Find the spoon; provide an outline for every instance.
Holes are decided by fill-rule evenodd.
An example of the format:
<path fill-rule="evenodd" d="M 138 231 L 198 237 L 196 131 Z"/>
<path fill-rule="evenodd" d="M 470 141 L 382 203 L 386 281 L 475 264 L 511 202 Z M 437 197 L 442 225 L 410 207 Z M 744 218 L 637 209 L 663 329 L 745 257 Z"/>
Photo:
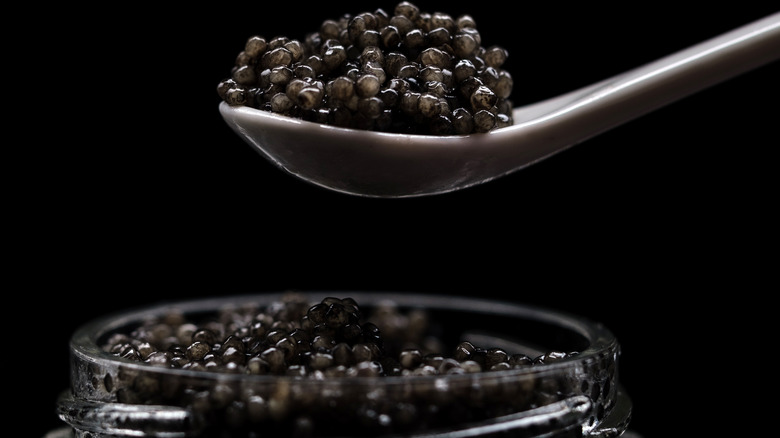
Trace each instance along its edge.
<path fill-rule="evenodd" d="M 440 194 L 465 188 L 490 181 L 528 166 L 676 100 L 780 58 L 780 16 L 779 12 L 617 76 L 547 100 L 513 109 L 513 125 L 484 133 L 455 136 L 409 135 L 343 128 L 306 121 L 244 106 L 231 106 L 221 101 L 219 108 L 222 117 L 233 130 L 279 168 L 313 184 L 347 194 L 369 197 L 399 198 Z"/>

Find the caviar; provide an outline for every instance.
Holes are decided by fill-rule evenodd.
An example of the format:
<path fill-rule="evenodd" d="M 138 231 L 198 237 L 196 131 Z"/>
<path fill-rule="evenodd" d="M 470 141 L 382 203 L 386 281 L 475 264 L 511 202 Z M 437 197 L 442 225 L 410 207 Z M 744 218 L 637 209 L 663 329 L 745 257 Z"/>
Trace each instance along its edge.
<path fill-rule="evenodd" d="M 408 1 L 396 4 L 391 14 L 381 9 L 324 20 L 318 30 L 311 32 L 301 41 L 280 35 L 270 39 L 257 35 L 250 37 L 237 56 L 229 77 L 217 85 L 218 96 L 230 105 L 246 106 L 306 120 L 343 127 L 387 132 L 435 135 L 462 135 L 489 131 L 512 124 L 512 76 L 503 67 L 509 52 L 500 46 L 484 44 L 473 18 L 465 14 L 456 18 L 441 12 L 426 13 Z"/>
<path fill-rule="evenodd" d="M 391 301 L 378 301 L 364 309 L 352 298 L 327 297 L 314 303 L 305 296 L 291 292 L 264 304 L 245 304 L 198 313 L 169 312 L 147 318 L 105 334 L 98 344 L 106 353 L 144 366 L 122 368 L 114 374 L 96 367 L 90 386 L 105 389 L 119 403 L 184 406 L 204 419 L 206 436 L 245 437 L 264 436 L 319 437 L 374 436 L 392 433 L 403 434 L 449 427 L 460 422 L 476 422 L 536 407 L 584 392 L 600 397 L 607 385 L 584 386 L 576 379 L 563 378 L 553 374 L 520 379 L 499 372 L 522 368 L 528 370 L 578 354 L 574 352 L 551 351 L 532 357 L 509 349 L 459 340 L 459 328 L 440 325 L 428 309 L 402 308 Z M 187 378 L 186 370 L 213 373 L 214 379 Z M 221 379 L 226 376 L 269 376 L 273 379 Z M 371 378 L 395 379 L 385 388 Z M 156 373 L 157 367 L 177 370 L 173 373 Z M 590 364 L 603 374 L 601 360 Z M 366 386 L 347 379 L 366 379 Z"/>
<path fill-rule="evenodd" d="M 549 362 L 567 357 L 573 353 L 552 351 L 533 358 L 489 346 L 481 347 L 465 341 L 452 348 L 445 347 L 441 341 L 427 334 L 428 316 L 421 311 L 402 312 L 392 303 L 386 303 L 373 310 L 370 320 L 366 320 L 359 306 L 353 299 L 329 297 L 312 306 L 300 296 L 291 293 L 282 301 L 262 308 L 224 309 L 215 318 L 194 322 L 177 313 L 145 321 L 128 333 L 114 333 L 103 345 L 104 351 L 124 358 L 170 368 L 203 369 L 216 372 L 323 377 L 328 376 L 372 376 L 439 375 L 456 373 L 494 371 Z"/>

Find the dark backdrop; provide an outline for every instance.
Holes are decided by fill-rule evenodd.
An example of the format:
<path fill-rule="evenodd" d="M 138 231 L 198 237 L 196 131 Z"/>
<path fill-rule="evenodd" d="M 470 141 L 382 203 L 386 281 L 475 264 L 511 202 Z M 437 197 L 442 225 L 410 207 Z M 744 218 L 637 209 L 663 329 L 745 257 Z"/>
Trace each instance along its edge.
<path fill-rule="evenodd" d="M 22 241 L 11 270 L 25 281 L 12 290 L 34 301 L 22 313 L 49 356 L 33 359 L 36 386 L 23 392 L 34 398 L 36 437 L 59 424 L 53 409 L 57 394 L 68 386 L 68 337 L 81 324 L 105 313 L 165 300 L 292 289 L 347 291 L 404 291 L 500 298 L 539 304 L 580 314 L 608 325 L 622 343 L 621 380 L 634 401 L 634 429 L 651 437 L 669 428 L 662 412 L 683 412 L 691 407 L 682 397 L 661 397 L 670 387 L 687 394 L 702 385 L 684 364 L 707 350 L 715 325 L 697 319 L 720 314 L 718 291 L 738 292 L 729 307 L 749 299 L 752 278 L 763 271 L 750 247 L 764 244 L 763 228 L 774 193 L 766 187 L 777 179 L 768 169 L 769 151 L 778 147 L 777 127 L 761 106 L 777 114 L 777 64 L 746 74 L 608 132 L 525 170 L 481 186 L 434 197 L 393 200 L 356 198 L 309 185 L 275 168 L 229 130 L 218 114 L 216 89 L 247 37 L 256 34 L 301 38 L 324 19 L 381 7 L 390 11 L 396 3 L 332 2 L 313 4 L 253 2 L 234 6 L 208 4 L 179 10 L 120 6 L 113 11 L 48 10 L 54 25 L 26 28 L 37 40 L 25 53 L 16 77 L 38 74 L 21 89 L 46 117 L 21 117 L 28 122 L 24 146 L 31 154 L 15 187 L 34 193 L 19 198 L 17 235 Z M 570 90 L 645 63 L 773 12 L 771 7 L 712 5 L 705 11 L 675 3 L 615 9 L 599 6 L 521 5 L 511 12 L 508 3 L 483 3 L 475 7 L 455 7 L 449 2 L 416 2 L 424 10 L 472 14 L 486 43 L 503 45 L 511 54 L 506 66 L 515 79 L 513 99 L 518 106 Z"/>

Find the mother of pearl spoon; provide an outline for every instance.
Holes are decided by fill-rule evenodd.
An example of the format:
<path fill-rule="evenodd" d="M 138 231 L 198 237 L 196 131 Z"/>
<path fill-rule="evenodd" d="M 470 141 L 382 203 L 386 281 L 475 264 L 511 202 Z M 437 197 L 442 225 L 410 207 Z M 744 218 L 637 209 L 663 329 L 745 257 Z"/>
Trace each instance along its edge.
<path fill-rule="evenodd" d="M 308 182 L 340 192 L 367 197 L 409 197 L 445 193 L 490 181 L 528 166 L 603 132 L 712 85 L 759 67 L 780 58 L 780 13 L 776 13 L 630 71 L 565 94 L 513 110 L 513 125 L 489 132 L 459 136 L 409 135 L 350 129 L 314 123 L 244 106 L 231 106 L 222 101 L 219 109 L 224 119 L 233 130 L 278 167 Z"/>

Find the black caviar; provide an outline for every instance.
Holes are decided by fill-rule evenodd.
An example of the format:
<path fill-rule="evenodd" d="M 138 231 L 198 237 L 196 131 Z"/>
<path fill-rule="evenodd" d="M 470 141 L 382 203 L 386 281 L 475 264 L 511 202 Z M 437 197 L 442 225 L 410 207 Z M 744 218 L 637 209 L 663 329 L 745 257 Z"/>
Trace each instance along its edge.
<path fill-rule="evenodd" d="M 504 370 L 562 359 L 575 353 L 553 351 L 534 357 L 489 346 L 476 346 L 465 340 L 450 348 L 428 333 L 430 321 L 423 310 L 401 312 L 392 302 L 374 308 L 367 319 L 354 299 L 329 297 L 312 306 L 304 298 L 290 293 L 284 300 L 261 308 L 251 307 L 222 310 L 217 316 L 195 322 L 174 311 L 162 317 L 147 320 L 127 333 L 114 333 L 103 342 L 103 351 L 128 359 L 164 367 L 232 373 L 304 376 L 315 378 L 353 376 L 397 376 L 436 375 Z"/>
<path fill-rule="evenodd" d="M 257 35 L 249 38 L 237 57 L 230 76 L 218 84 L 217 91 L 221 99 L 231 105 L 242 105 L 315 122 L 350 128 L 388 132 L 436 135 L 461 135 L 484 132 L 512 124 L 512 76 L 503 67 L 509 52 L 500 46 L 484 44 L 474 19 L 468 15 L 454 17 L 442 12 L 426 13 L 410 2 L 401 2 L 389 13 L 381 9 L 324 20 L 319 29 L 306 35 L 302 41 L 283 36 L 276 36 L 270 39 Z"/>
<path fill-rule="evenodd" d="M 499 371 L 538 366 L 571 357 L 577 352 L 550 351 L 533 357 L 502 347 L 480 345 L 454 337 L 424 308 L 401 308 L 391 301 L 381 301 L 364 310 L 353 298 L 328 297 L 313 303 L 303 295 L 289 292 L 276 301 L 222 308 L 203 313 L 183 313 L 173 308 L 167 313 L 145 319 L 103 335 L 99 344 L 105 353 L 149 366 L 148 373 L 138 368 L 120 368 L 116 374 L 95 369 L 89 385 L 113 395 L 119 403 L 183 406 L 204 418 L 205 436 L 244 437 L 269 436 L 322 437 L 369 436 L 446 428 L 462 422 L 480 421 L 543 405 L 582 392 L 601 391 L 603 387 L 583 387 L 580 383 L 553 376 L 525 381 L 503 376 Z M 182 374 L 156 374 L 157 367 L 215 373 L 211 383 Z M 377 382 L 358 386 L 354 380 L 393 379 L 409 382 L 383 389 Z M 228 375 L 274 377 L 269 380 L 219 379 Z M 457 375 L 476 379 L 450 381 L 443 377 Z M 435 380 L 414 380 L 430 376 Z M 495 379 L 476 378 L 494 375 Z"/>

